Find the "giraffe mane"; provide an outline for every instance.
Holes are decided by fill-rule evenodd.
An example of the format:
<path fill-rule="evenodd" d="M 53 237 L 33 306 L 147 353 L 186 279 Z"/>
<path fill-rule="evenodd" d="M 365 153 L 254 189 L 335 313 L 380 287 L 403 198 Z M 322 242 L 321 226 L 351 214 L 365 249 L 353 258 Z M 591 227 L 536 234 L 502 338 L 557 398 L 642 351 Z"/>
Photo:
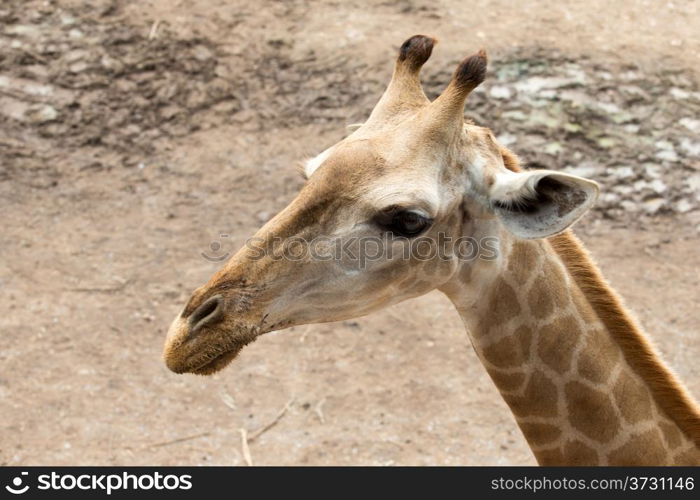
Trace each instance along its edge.
<path fill-rule="evenodd" d="M 654 400 L 691 440 L 700 448 L 700 408 L 677 378 L 673 371 L 665 365 L 649 339 L 626 310 L 620 297 L 608 284 L 587 250 L 570 229 L 547 239 L 551 246 L 561 260 L 603 324 L 622 351 L 625 359 L 632 369 L 646 382 Z M 521 171 L 520 163 L 516 155 L 504 147 L 500 147 L 504 165 L 511 171 Z"/>
<path fill-rule="evenodd" d="M 547 239 L 562 260 L 575 281 L 614 340 L 620 347 L 628 364 L 646 381 L 654 398 L 659 405 L 687 436 L 700 446 L 700 409 L 674 374 L 662 361 L 653 345 L 626 310 L 619 295 L 611 289 L 588 253 L 576 236 L 569 230 Z"/>

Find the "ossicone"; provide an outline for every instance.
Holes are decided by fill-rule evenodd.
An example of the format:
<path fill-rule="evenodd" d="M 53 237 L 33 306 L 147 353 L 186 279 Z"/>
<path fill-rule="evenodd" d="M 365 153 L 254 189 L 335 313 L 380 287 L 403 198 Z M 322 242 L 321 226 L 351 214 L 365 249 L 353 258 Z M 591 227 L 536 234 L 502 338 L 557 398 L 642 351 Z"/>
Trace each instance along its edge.
<path fill-rule="evenodd" d="M 434 38 L 423 35 L 414 35 L 405 41 L 401 46 L 399 52 L 398 63 L 402 63 L 413 71 L 419 70 L 431 56 L 434 45 L 436 41 Z"/>
<path fill-rule="evenodd" d="M 482 49 L 470 56 L 463 61 L 458 67 L 455 73 L 454 78 L 455 84 L 463 89 L 463 91 L 470 92 L 483 82 L 486 75 L 488 61 L 486 51 Z"/>

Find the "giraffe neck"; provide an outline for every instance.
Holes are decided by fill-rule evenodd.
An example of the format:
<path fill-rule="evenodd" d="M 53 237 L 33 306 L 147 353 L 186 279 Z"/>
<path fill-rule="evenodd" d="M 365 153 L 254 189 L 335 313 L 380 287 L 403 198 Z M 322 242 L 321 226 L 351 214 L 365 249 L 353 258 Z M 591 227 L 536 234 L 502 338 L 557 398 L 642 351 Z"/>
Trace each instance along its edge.
<path fill-rule="evenodd" d="M 545 465 L 600 464 L 651 465 L 674 464 L 700 464 L 700 413 L 625 313 L 628 331 L 615 331 L 603 305 L 618 298 L 602 283 L 610 297 L 594 296 L 582 279 L 583 271 L 600 275 L 573 235 L 566 233 L 548 240 L 532 241 L 513 241 L 507 234 L 499 239 L 500 254 L 494 261 L 478 261 L 464 268 L 457 279 L 442 288 L 460 312 L 475 350 L 512 412 L 539 463 Z"/>

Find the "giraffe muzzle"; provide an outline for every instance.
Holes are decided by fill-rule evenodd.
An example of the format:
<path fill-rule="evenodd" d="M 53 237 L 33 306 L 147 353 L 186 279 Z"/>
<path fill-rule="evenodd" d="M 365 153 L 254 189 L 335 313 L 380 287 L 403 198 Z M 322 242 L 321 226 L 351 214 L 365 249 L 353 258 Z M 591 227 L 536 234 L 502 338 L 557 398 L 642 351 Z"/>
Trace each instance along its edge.
<path fill-rule="evenodd" d="M 244 346 L 253 341 L 261 331 L 258 325 L 249 325 L 243 320 L 236 321 L 227 316 L 226 301 L 222 295 L 215 295 L 204 301 L 188 316 L 179 315 L 170 327 L 165 345 L 164 358 L 167 367 L 177 374 L 190 373 L 205 375 L 214 373 L 222 369 L 234 359 Z"/>

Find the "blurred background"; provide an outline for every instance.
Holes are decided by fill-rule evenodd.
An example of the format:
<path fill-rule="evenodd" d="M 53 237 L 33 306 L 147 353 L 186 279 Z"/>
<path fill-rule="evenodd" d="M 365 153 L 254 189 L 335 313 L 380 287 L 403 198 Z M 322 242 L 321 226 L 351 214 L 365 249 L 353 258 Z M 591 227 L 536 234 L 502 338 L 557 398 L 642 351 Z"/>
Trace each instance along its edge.
<path fill-rule="evenodd" d="M 177 376 L 166 370 L 160 355 L 167 327 L 191 294 L 261 225 L 292 199 L 302 183 L 293 165 L 345 136 L 347 125 L 363 121 L 387 84 L 399 44 L 416 32 L 441 40 L 422 74 L 430 97 L 439 94 L 459 60 L 481 46 L 490 52 L 488 81 L 470 97 L 466 115 L 489 128 L 529 165 L 568 171 L 598 180 L 603 189 L 597 208 L 575 227 L 606 274 L 695 397 L 700 399 L 699 279 L 700 207 L 700 3 L 684 1 L 600 1 L 521 2 L 513 0 L 289 1 L 189 0 L 4 0 L 0 5 L 0 290 L 0 465 L 382 464 L 535 464 L 514 420 L 472 351 L 458 316 L 445 297 L 436 292 L 355 321 L 295 328 L 263 337 L 243 351 L 235 363 L 214 377 Z M 249 433 L 249 461 L 241 445 L 241 428 Z"/>

